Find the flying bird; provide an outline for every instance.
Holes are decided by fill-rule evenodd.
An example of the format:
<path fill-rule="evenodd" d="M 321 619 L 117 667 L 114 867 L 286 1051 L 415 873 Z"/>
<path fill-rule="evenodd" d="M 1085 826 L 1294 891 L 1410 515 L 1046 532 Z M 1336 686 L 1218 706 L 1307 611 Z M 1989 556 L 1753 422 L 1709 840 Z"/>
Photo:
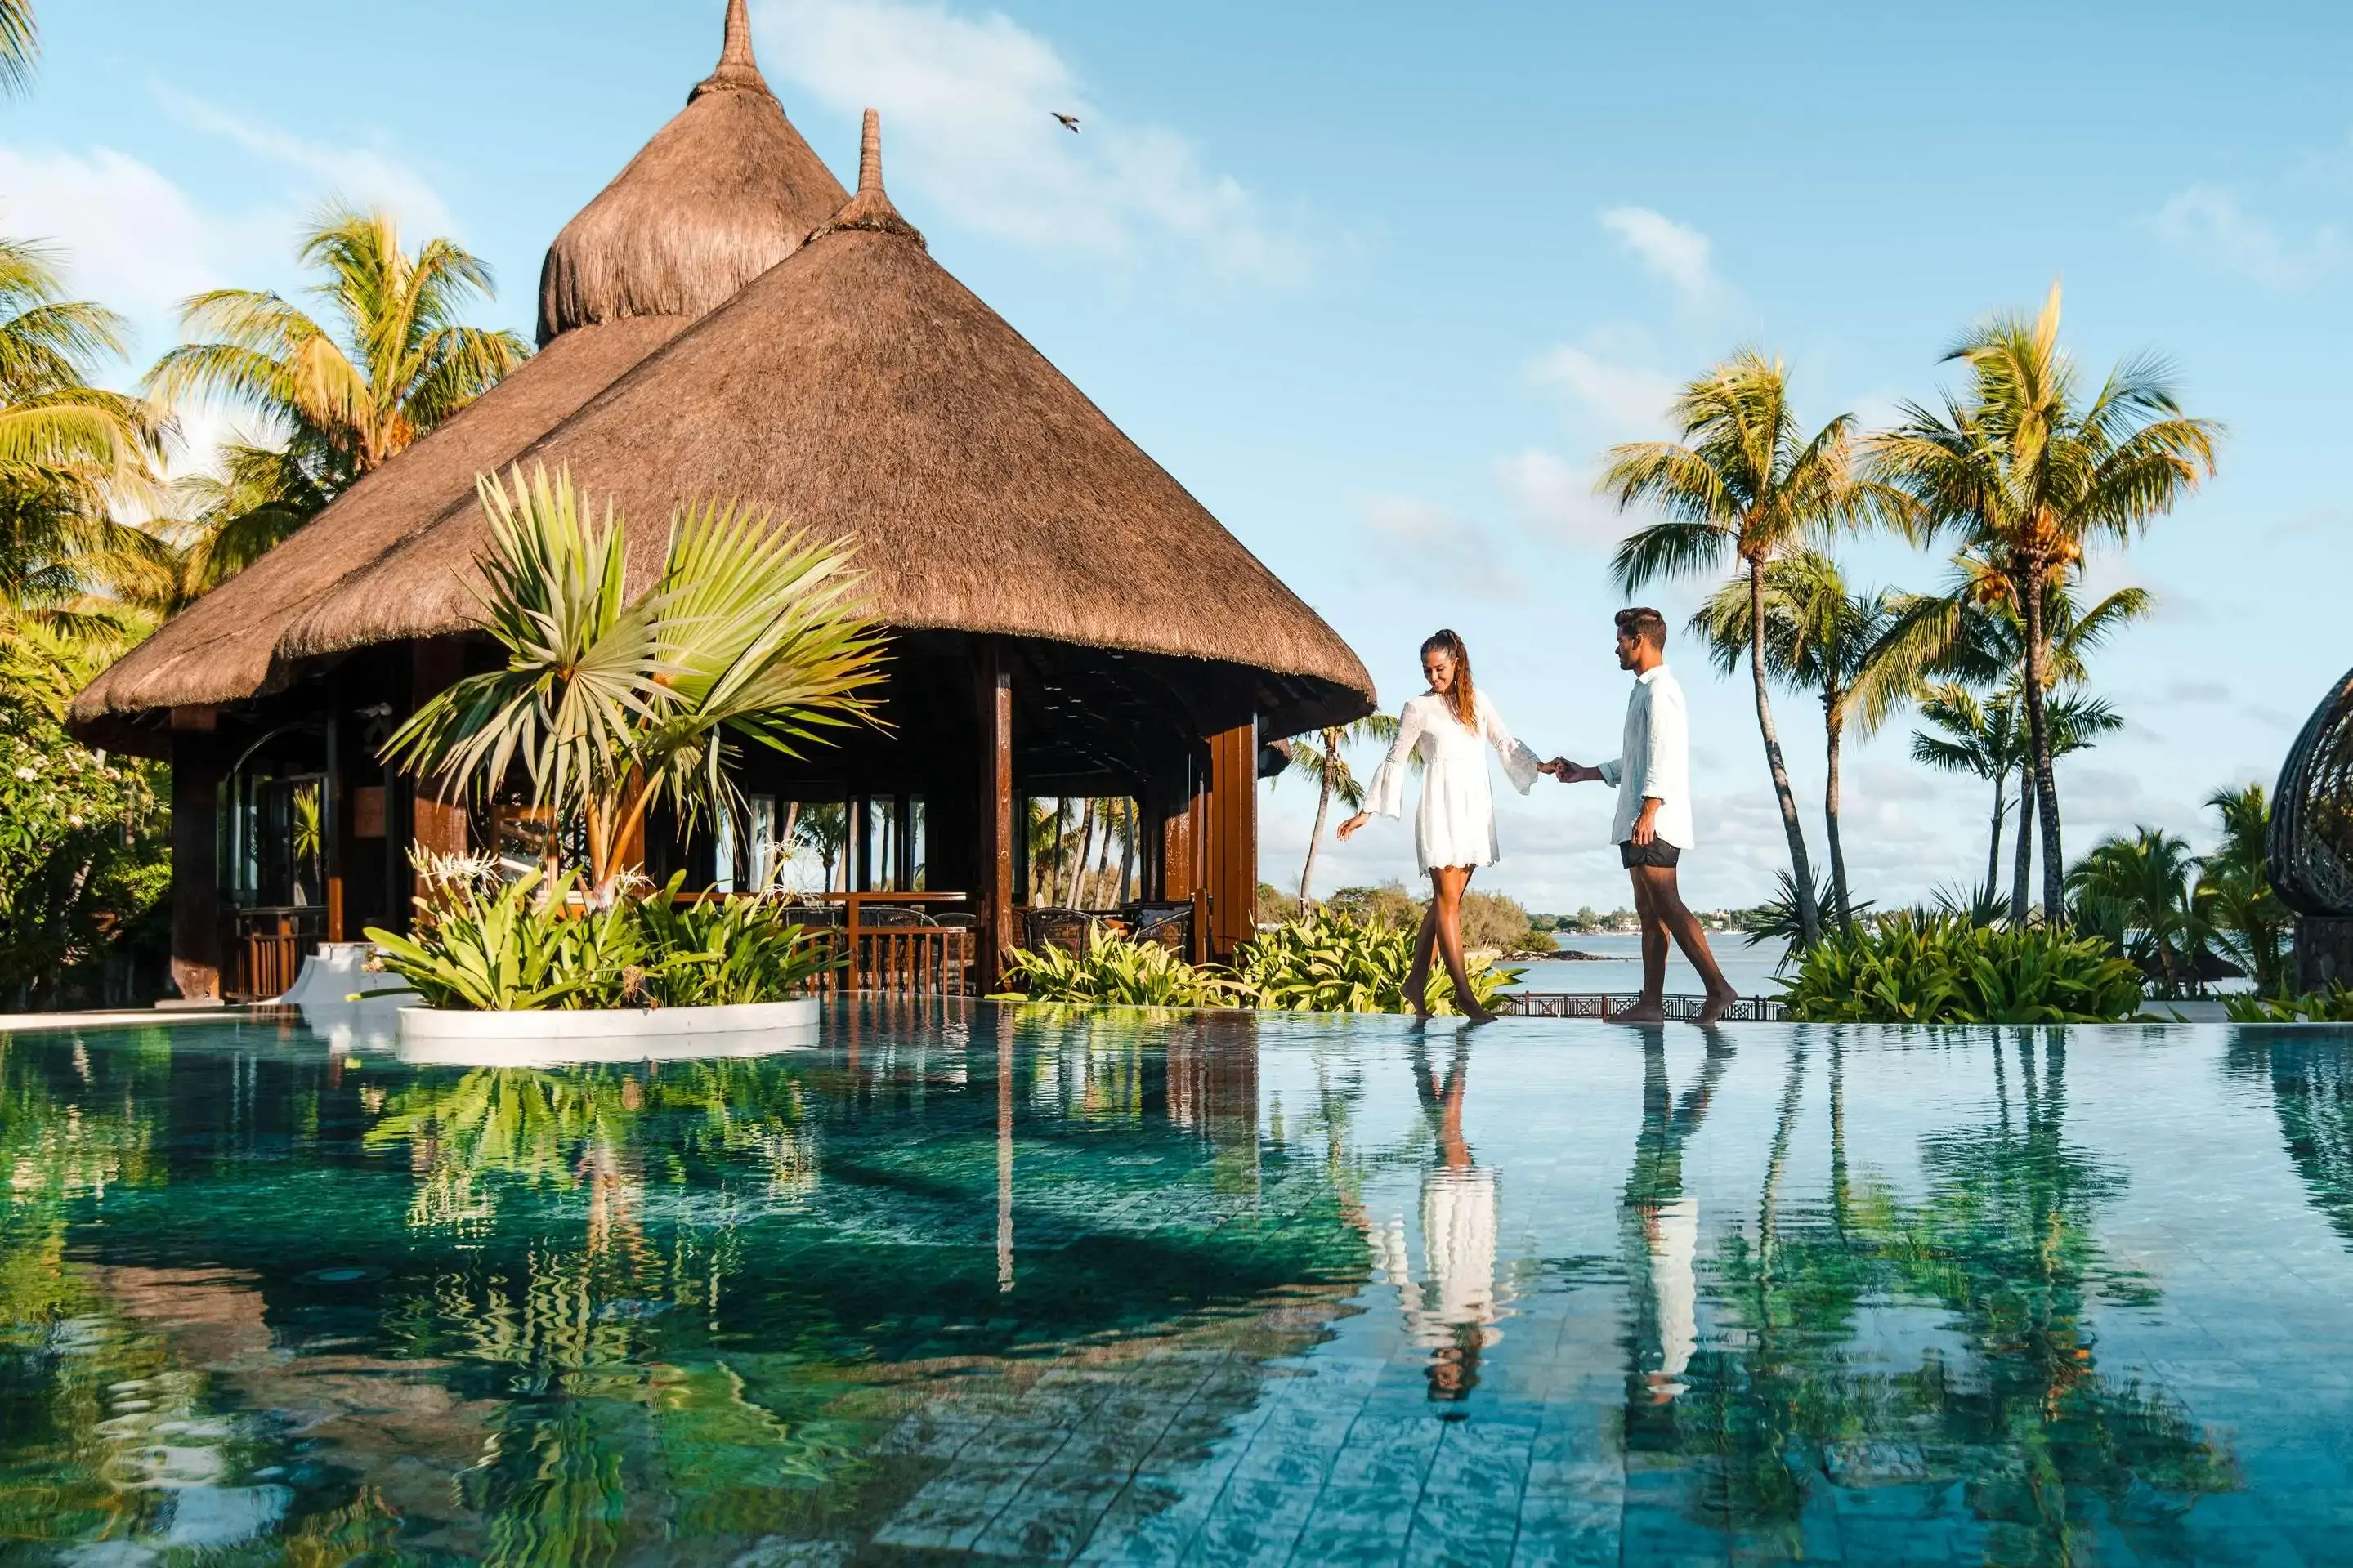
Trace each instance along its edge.
<path fill-rule="evenodd" d="M 1054 119 L 1073 133 L 1080 133 L 1081 122 L 1077 116 L 1059 111 L 1049 111 Z"/>

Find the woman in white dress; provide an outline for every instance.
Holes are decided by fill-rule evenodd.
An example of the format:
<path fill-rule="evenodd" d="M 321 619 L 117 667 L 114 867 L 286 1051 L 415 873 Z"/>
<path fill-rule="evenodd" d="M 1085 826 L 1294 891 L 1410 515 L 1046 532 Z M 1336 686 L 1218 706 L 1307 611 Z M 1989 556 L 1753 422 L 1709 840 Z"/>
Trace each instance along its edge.
<path fill-rule="evenodd" d="M 1419 1019 L 1430 1016 L 1426 992 L 1434 950 L 1452 980 L 1456 1005 L 1474 1023 L 1493 1017 L 1473 1000 L 1464 965 L 1460 903 L 1474 869 L 1498 860 L 1493 801 L 1484 751 L 1491 744 L 1503 759 L 1508 778 L 1525 795 L 1544 767 L 1534 751 L 1513 738 L 1490 700 L 1476 692 L 1463 640 L 1452 630 L 1440 630 L 1420 646 L 1429 690 L 1405 703 L 1394 745 L 1371 781 L 1363 808 L 1337 828 L 1340 839 L 1350 838 L 1373 815 L 1401 816 L 1405 771 L 1417 754 L 1425 764 L 1425 779 L 1416 823 L 1418 862 L 1433 885 L 1406 986 L 1407 1001 Z"/>

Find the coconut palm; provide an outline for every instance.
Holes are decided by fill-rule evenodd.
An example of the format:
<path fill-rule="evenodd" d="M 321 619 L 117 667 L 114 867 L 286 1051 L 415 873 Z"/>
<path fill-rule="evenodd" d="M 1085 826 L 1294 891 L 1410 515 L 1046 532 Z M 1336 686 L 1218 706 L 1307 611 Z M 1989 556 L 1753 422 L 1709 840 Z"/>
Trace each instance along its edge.
<path fill-rule="evenodd" d="M 328 492 L 379 466 L 497 384 L 527 358 L 531 350 L 515 333 L 461 324 L 459 314 L 472 299 L 493 292 L 489 266 L 446 237 L 428 239 L 413 257 L 401 249 L 396 223 L 388 214 L 336 207 L 324 210 L 301 247 L 301 259 L 325 275 L 313 291 L 327 308 L 325 322 L 273 292 L 223 289 L 191 297 L 182 307 L 183 330 L 200 338 L 169 351 L 148 374 L 150 393 L 164 399 L 207 398 L 260 415 L 288 437 L 288 451 L 310 464 L 311 487 Z"/>
<path fill-rule="evenodd" d="M 1841 414 L 1806 439 L 1788 404 L 1786 369 L 1752 350 L 1746 350 L 1685 386 L 1671 412 L 1683 441 L 1627 444 L 1612 448 L 1598 489 L 1625 510 L 1647 502 L 1665 515 L 1626 539 L 1612 562 L 1616 580 L 1629 594 L 1656 579 L 1736 565 L 1746 574 L 1750 605 L 1750 657 L 1757 716 L 1788 846 L 1804 938 L 1810 946 L 1820 935 L 1819 912 L 1804 837 L 1770 707 L 1765 602 L 1767 572 L 1771 563 L 1834 531 L 1876 517 L 1902 516 L 1903 498 L 1856 478 L 1852 466 L 1853 416 Z"/>
<path fill-rule="evenodd" d="M 2259 994 L 2273 997 L 2287 991 L 2287 962 L 2293 916 L 2269 883 L 2267 864 L 2268 805 L 2262 784 L 2249 784 L 2239 790 L 2217 789 L 2204 803 L 2221 818 L 2222 840 L 2216 851 L 2201 859 L 2194 898 L 2215 946 L 2249 975 Z"/>
<path fill-rule="evenodd" d="M 20 93 L 27 89 L 38 53 L 38 33 L 30 0 L 0 0 L 0 92 Z"/>
<path fill-rule="evenodd" d="M 1335 798 L 1351 812 L 1362 805 L 1366 785 L 1356 777 L 1344 754 L 1344 747 L 1364 741 L 1388 745 L 1396 739 L 1399 721 L 1394 716 L 1376 712 L 1344 726 L 1326 727 L 1316 732 L 1314 746 L 1289 744 L 1286 773 L 1296 773 L 1318 789 L 1318 805 L 1303 863 L 1298 900 L 1303 911 L 1311 900 L 1313 873 L 1332 803 Z"/>
<path fill-rule="evenodd" d="M 385 756 L 442 785 L 496 790 L 519 763 L 530 778 L 534 805 L 583 817 L 595 899 L 609 903 L 649 810 L 668 802 L 689 826 L 702 809 L 734 809 L 726 775 L 735 737 L 797 757 L 830 730 L 873 718 L 869 690 L 881 647 L 878 632 L 853 606 L 848 543 L 817 544 L 772 528 L 763 514 L 708 502 L 682 509 L 672 521 L 662 574 L 635 598 L 624 593 L 625 525 L 609 510 L 596 521 L 565 473 L 516 468 L 506 487 L 487 477 L 480 487 L 491 542 L 484 559 L 483 629 L 507 651 L 504 668 L 463 679 L 427 701 L 388 742 Z"/>
<path fill-rule="evenodd" d="M 2201 987 L 2201 965 L 2209 954 L 2208 931 L 2192 895 L 2192 879 L 2199 866 L 2184 838 L 2143 826 L 2129 837 L 2114 837 L 2103 841 L 2069 870 L 2066 882 L 2075 896 L 2073 915 L 2076 926 L 2101 933 L 2148 973 L 2163 997 L 2179 997 Z"/>
<path fill-rule="evenodd" d="M 2058 346 L 2062 293 L 2055 284 L 2037 318 L 1999 313 L 1967 333 L 1947 356 L 1965 366 L 1966 391 L 1947 396 L 1940 410 L 1908 405 L 1897 427 L 1873 437 L 1868 447 L 1873 474 L 1912 498 L 1911 521 L 1918 537 L 1958 536 L 2009 584 L 2024 622 L 2020 668 L 2041 825 L 2046 911 L 2063 910 L 2063 847 L 2047 711 L 2052 628 L 2045 622 L 2046 586 L 2071 579 L 2089 545 L 2104 540 L 2124 545 L 2212 473 L 2218 426 L 2182 414 L 2165 363 L 2147 354 L 2122 361 L 2087 401 L 2073 360 Z"/>
<path fill-rule="evenodd" d="M 2017 703 L 2010 700 L 1981 700 L 1976 693 L 1956 682 L 1937 682 L 1924 689 L 1917 704 L 1920 716 L 1936 733 L 1915 730 L 1910 751 L 1915 762 L 1943 771 L 1990 781 L 1994 793 L 1987 872 L 1982 885 L 1989 905 L 1998 888 L 2001 843 L 2008 805 L 2008 781 L 2025 753 Z"/>
<path fill-rule="evenodd" d="M 92 558 L 133 537 L 111 518 L 113 501 L 145 498 L 167 426 L 153 405 L 90 384 L 102 363 L 122 352 L 122 321 L 97 304 L 66 299 L 53 255 L 37 243 L 0 238 L 0 645 L 10 644 L 31 627 L 116 648 L 129 635 L 110 605 L 92 600 Z"/>
<path fill-rule="evenodd" d="M 1834 916 L 1842 929 L 1852 924 L 1851 892 L 1843 855 L 1841 814 L 1842 743 L 1850 723 L 1860 737 L 1871 735 L 1916 688 L 1916 675 L 1905 659 L 1911 647 L 1890 635 L 1898 624 L 1893 598 L 1885 592 L 1850 593 L 1836 562 L 1820 552 L 1807 551 L 1771 563 L 1764 576 L 1765 649 L 1767 672 L 1792 689 L 1812 691 L 1822 704 L 1826 736 L 1825 823 Z M 1691 629 L 1706 642 L 1717 670 L 1729 675 L 1756 644 L 1749 584 L 1736 578 L 1725 583 L 1692 619 Z"/>

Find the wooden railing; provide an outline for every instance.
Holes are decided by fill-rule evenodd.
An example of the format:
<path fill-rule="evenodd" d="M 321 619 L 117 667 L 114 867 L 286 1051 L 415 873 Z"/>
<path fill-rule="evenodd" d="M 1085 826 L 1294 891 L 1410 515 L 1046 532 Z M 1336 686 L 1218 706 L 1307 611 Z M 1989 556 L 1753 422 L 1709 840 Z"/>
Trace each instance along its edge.
<path fill-rule="evenodd" d="M 227 998 L 237 1001 L 263 1000 L 280 995 L 296 982 L 303 960 L 324 937 L 329 910 L 323 906 L 270 906 L 231 910 L 227 918 L 230 970 Z"/>
<path fill-rule="evenodd" d="M 977 932 L 959 907 L 970 901 L 962 892 L 877 891 L 814 895 L 810 901 L 838 908 L 839 924 L 819 928 L 827 932 L 841 963 L 831 972 L 827 990 L 837 993 L 866 992 L 896 994 L 969 994 L 975 982 Z"/>
<path fill-rule="evenodd" d="M 1631 994 L 1503 992 L 1495 999 L 1495 1011 L 1509 1016 L 1607 1021 L 1634 1007 L 1641 998 Z M 1786 1022 L 1787 1007 L 1778 999 L 1753 996 L 1735 999 L 1719 1017 L 1722 1022 Z M 1662 997 L 1662 1008 L 1669 1021 L 1694 1021 L 1706 1000 L 1703 996 L 1672 994 Z"/>

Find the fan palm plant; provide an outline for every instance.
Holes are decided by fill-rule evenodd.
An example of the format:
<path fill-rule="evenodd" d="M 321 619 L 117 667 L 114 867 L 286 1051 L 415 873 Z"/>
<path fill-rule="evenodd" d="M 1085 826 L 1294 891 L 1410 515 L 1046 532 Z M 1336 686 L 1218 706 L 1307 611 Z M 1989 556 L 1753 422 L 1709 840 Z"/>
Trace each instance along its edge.
<path fill-rule="evenodd" d="M 1332 804 L 1335 797 L 1351 813 L 1362 805 L 1366 786 L 1356 776 L 1344 753 L 1344 747 L 1358 742 L 1393 743 L 1399 723 L 1394 716 L 1376 712 L 1344 726 L 1326 727 L 1315 732 L 1314 746 L 1290 744 L 1285 773 L 1296 773 L 1318 789 L 1317 809 L 1305 856 L 1298 896 L 1299 907 L 1304 911 L 1311 899 L 1313 873 Z"/>
<path fill-rule="evenodd" d="M 182 329 L 201 338 L 166 352 L 147 375 L 150 394 L 169 400 L 207 398 L 259 414 L 287 435 L 290 453 L 325 458 L 309 477 L 311 487 L 330 490 L 379 466 L 497 384 L 527 358 L 531 350 L 515 333 L 465 325 L 458 319 L 467 302 L 493 292 L 489 266 L 448 238 L 429 238 L 413 256 L 402 250 L 396 223 L 388 214 L 331 207 L 322 214 L 300 249 L 302 262 L 325 273 L 313 291 L 327 308 L 325 321 L 273 292 L 229 289 L 195 295 L 182 304 Z"/>
<path fill-rule="evenodd" d="M 1905 659 L 1909 645 L 1890 636 L 1897 625 L 1892 597 L 1886 593 L 1850 593 L 1836 561 L 1820 552 L 1807 551 L 1771 563 L 1765 574 L 1764 639 L 1767 672 L 1792 689 L 1814 692 L 1823 707 L 1826 743 L 1825 824 L 1834 916 L 1841 928 L 1852 925 L 1851 891 L 1843 854 L 1841 816 L 1842 746 L 1850 724 L 1859 736 L 1869 736 L 1916 687 L 1916 677 Z M 1757 643 L 1750 585 L 1736 578 L 1723 584 L 1693 618 L 1691 629 L 1706 642 L 1715 668 L 1729 675 Z"/>
<path fill-rule="evenodd" d="M 1868 457 L 1876 478 L 1909 495 L 1917 536 L 1958 535 L 2008 584 L 2023 619 L 2020 670 L 2041 824 L 2045 910 L 2061 910 L 2064 866 L 2048 713 L 2052 629 L 2045 619 L 2046 587 L 2068 580 L 2094 542 L 2126 543 L 2213 472 L 2218 426 L 2183 415 L 2164 362 L 2145 354 L 2122 362 L 2087 401 L 2074 363 L 2058 345 L 2062 296 L 2055 283 L 2038 317 L 1998 313 L 1966 335 L 1946 356 L 1964 365 L 1968 388 L 1936 409 L 1909 405 L 1896 427 L 1871 438 Z"/>
<path fill-rule="evenodd" d="M 1785 366 L 1749 349 L 1685 385 L 1671 412 L 1683 440 L 1624 445 L 1612 448 L 1598 489 L 1624 510 L 1647 502 L 1664 515 L 1626 539 L 1612 562 L 1616 580 L 1630 594 L 1653 580 L 1736 564 L 1746 577 L 1750 608 L 1750 660 L 1757 720 L 1788 842 L 1803 939 L 1809 944 L 1820 938 L 1819 910 L 1804 837 L 1770 707 L 1765 605 L 1767 569 L 1808 542 L 1869 520 L 1903 516 L 1904 498 L 1857 477 L 1852 467 L 1853 416 L 1840 415 L 1806 439 L 1790 407 Z"/>
<path fill-rule="evenodd" d="M 483 561 L 482 628 L 507 651 L 504 668 L 463 679 L 425 703 L 386 743 L 386 758 L 442 784 L 496 790 L 519 764 L 529 778 L 534 805 L 584 819 L 594 900 L 609 904 L 649 810 L 668 802 L 690 826 L 702 809 L 733 809 L 725 770 L 736 737 L 797 757 L 828 730 L 874 718 L 868 691 L 881 650 L 880 634 L 854 607 L 847 543 L 817 544 L 771 528 L 764 515 L 714 502 L 682 508 L 673 520 L 660 577 L 634 598 L 624 591 L 625 528 L 609 510 L 596 521 L 565 474 L 515 469 L 505 488 L 488 477 L 479 486 L 492 543 Z"/>

